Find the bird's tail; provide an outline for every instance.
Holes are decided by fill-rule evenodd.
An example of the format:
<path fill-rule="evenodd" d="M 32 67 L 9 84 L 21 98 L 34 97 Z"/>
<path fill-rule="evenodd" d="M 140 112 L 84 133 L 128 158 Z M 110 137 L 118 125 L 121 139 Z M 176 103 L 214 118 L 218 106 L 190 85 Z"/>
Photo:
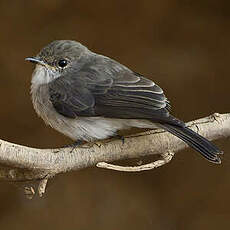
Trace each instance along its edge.
<path fill-rule="evenodd" d="M 185 142 L 191 147 L 200 153 L 205 158 L 210 161 L 214 163 L 221 163 L 221 159 L 218 155 L 224 153 L 221 151 L 213 144 L 205 138 L 201 136 L 192 130 L 186 127 L 185 127 L 184 123 L 183 123 L 178 120 L 174 118 L 176 120 L 181 123 L 176 124 L 168 123 L 162 123 L 161 122 L 160 127 L 169 132 L 173 134 Z"/>

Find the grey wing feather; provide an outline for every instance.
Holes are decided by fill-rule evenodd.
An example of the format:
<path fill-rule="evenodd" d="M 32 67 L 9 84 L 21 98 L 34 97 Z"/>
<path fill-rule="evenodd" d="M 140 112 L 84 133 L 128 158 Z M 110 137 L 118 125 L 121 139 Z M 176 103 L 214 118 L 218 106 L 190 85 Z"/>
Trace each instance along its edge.
<path fill-rule="evenodd" d="M 79 112 L 80 113 L 86 111 L 91 108 L 93 108 L 95 104 L 95 100 L 93 96 L 86 87 L 78 87 L 70 81 L 66 81 L 65 79 L 60 77 L 56 80 L 50 83 L 49 88 L 50 100 L 52 103 L 57 112 L 58 112 L 64 116 L 71 118 L 73 118 L 77 117 Z"/>
<path fill-rule="evenodd" d="M 118 63 L 108 58 L 101 58 L 99 62 L 88 63 L 79 71 L 68 73 L 51 82 L 49 86 L 50 99 L 55 109 L 61 114 L 67 117 L 74 118 L 78 116 L 100 116 L 118 118 L 140 118 L 159 119 L 169 117 L 168 108 L 168 102 L 161 88 L 150 80 L 145 78 L 139 74 L 135 73 Z"/>

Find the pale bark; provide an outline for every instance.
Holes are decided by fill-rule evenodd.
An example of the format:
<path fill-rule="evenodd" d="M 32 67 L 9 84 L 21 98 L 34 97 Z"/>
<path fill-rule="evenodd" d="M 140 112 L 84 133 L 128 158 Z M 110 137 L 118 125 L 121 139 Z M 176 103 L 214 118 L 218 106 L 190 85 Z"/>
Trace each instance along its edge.
<path fill-rule="evenodd" d="M 76 170 L 96 165 L 99 167 L 110 168 L 117 170 L 127 171 L 139 171 L 157 167 L 170 161 L 173 155 L 171 154 L 169 160 L 169 155 L 165 155 L 166 153 L 175 153 L 187 147 L 185 143 L 176 137 L 167 132 L 158 129 L 126 137 L 124 143 L 120 140 L 115 138 L 101 142 L 87 144 L 73 149 L 72 147 L 57 149 L 38 149 L 19 145 L 0 140 L 0 170 L 0 179 L 14 181 L 41 180 L 38 189 L 40 197 L 45 191 L 45 189 L 48 178 L 53 177 L 54 175 L 72 170 Z M 213 140 L 230 136 L 230 114 L 217 114 L 216 114 L 187 123 L 188 126 L 208 139 Z M 137 166 L 136 170 L 133 168 L 130 169 L 117 167 L 112 165 L 98 162 L 110 162 L 123 159 L 132 158 L 140 158 L 141 156 L 159 154 L 164 158 L 153 165 L 149 165 L 143 170 L 144 166 Z"/>

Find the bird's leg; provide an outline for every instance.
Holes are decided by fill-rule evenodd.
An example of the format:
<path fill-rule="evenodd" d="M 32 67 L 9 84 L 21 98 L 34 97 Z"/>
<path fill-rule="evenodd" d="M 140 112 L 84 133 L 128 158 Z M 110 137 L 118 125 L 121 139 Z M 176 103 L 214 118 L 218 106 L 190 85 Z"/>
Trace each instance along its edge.
<path fill-rule="evenodd" d="M 120 135 L 116 135 L 116 137 L 122 141 L 122 144 L 126 143 L 125 142 L 125 137 Z"/>
<path fill-rule="evenodd" d="M 75 148 L 78 147 L 84 143 L 86 143 L 82 140 L 76 140 L 74 143 L 63 146 L 62 148 L 67 148 L 72 147 L 71 154 Z"/>
<path fill-rule="evenodd" d="M 66 145 L 65 144 L 62 148 L 74 147 L 78 147 L 78 146 L 83 144 L 85 142 L 81 140 L 78 140 L 74 142 L 74 143 Z"/>
<path fill-rule="evenodd" d="M 70 152 L 71 154 L 74 150 L 74 149 L 78 147 L 84 143 L 84 141 L 80 140 L 75 141 L 72 145 L 71 144 L 72 150 Z"/>

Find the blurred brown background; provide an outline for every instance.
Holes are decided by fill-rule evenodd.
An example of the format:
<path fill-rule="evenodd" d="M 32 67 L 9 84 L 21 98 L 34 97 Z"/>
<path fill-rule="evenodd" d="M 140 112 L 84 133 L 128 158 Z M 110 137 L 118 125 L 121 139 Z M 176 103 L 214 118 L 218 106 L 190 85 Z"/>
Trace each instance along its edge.
<path fill-rule="evenodd" d="M 141 1 L 135 0 L 61 1 L 48 0 L 18 1 L 0 0 L 1 50 L 0 54 L 1 80 L 0 89 L 1 121 L 0 138 L 25 145 L 44 148 L 61 146 L 71 141 L 45 125 L 35 114 L 30 99 L 30 82 L 33 66 L 25 62 L 24 58 L 35 54 L 45 45 L 55 39 L 72 39 L 80 41 L 94 51 L 110 56 L 140 73 L 153 79 L 164 89 L 171 102 L 174 115 L 186 121 L 209 115 L 215 112 L 230 112 L 229 101 L 229 90 L 230 30 L 229 1 L 204 0 L 200 1 L 185 0 Z M 159 230 L 230 229 L 230 172 L 229 139 L 215 142 L 225 151 L 223 165 L 213 165 L 206 161 L 193 151 L 187 150 L 177 154 L 171 163 L 159 169 L 142 173 L 121 173 L 93 168 L 61 175 L 50 182 L 47 193 L 43 199 L 26 200 L 19 186 L 4 182 L 0 182 L 0 228 L 5 230 L 12 229 L 79 229 L 83 230 L 100 229 L 120 230 L 153 229 Z"/>

